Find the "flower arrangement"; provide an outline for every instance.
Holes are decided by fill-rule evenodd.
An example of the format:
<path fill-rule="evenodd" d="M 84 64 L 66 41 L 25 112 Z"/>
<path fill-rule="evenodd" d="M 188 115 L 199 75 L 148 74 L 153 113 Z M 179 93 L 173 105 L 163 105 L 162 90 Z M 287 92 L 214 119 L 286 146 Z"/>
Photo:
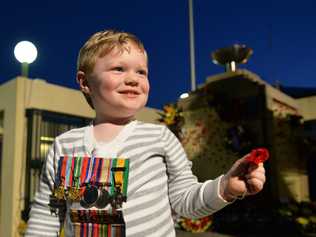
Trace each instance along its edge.
<path fill-rule="evenodd" d="M 211 216 L 207 216 L 199 219 L 190 219 L 182 217 L 179 219 L 179 223 L 180 227 L 186 231 L 194 233 L 199 233 L 204 232 L 208 230 L 212 224 L 212 220 Z"/>
<path fill-rule="evenodd" d="M 298 231 L 302 233 L 316 233 L 316 203 L 312 202 L 303 202 L 299 203 L 293 202 L 294 203 L 283 204 L 278 210 L 279 218 L 280 218 L 287 221 L 288 225 L 295 226 Z"/>
<path fill-rule="evenodd" d="M 186 136 L 187 132 L 182 134 L 182 127 L 184 124 L 184 117 L 181 110 L 174 104 L 168 104 L 163 107 L 163 113 L 159 113 L 161 117 L 159 121 L 163 123 L 179 138 L 184 146 L 188 141 L 189 137 Z M 212 224 L 212 218 L 209 216 L 198 219 L 191 219 L 180 216 L 174 213 L 174 220 L 176 227 L 179 227 L 184 230 L 189 232 L 196 233 L 205 232 Z M 191 131 L 194 136 L 195 143 L 199 143 L 198 140 L 202 138 L 205 134 L 207 129 L 205 125 L 200 121 L 195 123 L 194 130 L 195 131 Z"/>
<path fill-rule="evenodd" d="M 159 121 L 164 123 L 168 126 L 171 125 L 176 124 L 178 116 L 179 116 L 179 111 L 175 104 L 168 104 L 163 107 L 163 113 L 160 113 L 161 117 L 161 119 L 159 119 Z"/>
<path fill-rule="evenodd" d="M 181 128 L 183 121 L 183 119 L 182 110 L 178 108 L 176 104 L 168 104 L 163 107 L 163 112 L 158 114 L 162 117 L 157 121 L 164 123 L 177 137 L 181 136 Z"/>
<path fill-rule="evenodd" d="M 24 236 L 27 228 L 27 223 L 23 220 L 21 220 L 18 226 L 18 233 L 22 236 Z"/>

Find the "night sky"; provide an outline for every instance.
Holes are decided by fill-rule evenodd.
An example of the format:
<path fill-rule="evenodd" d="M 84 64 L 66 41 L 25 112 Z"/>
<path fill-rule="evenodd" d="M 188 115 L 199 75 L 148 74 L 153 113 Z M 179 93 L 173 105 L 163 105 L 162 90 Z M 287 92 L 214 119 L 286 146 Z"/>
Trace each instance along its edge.
<path fill-rule="evenodd" d="M 13 50 L 16 43 L 22 40 L 32 41 L 38 49 L 38 58 L 30 67 L 30 77 L 44 79 L 49 82 L 77 89 L 75 78 L 76 57 L 79 49 L 91 34 L 97 31 L 112 28 L 134 33 L 143 41 L 149 55 L 149 76 L 151 84 L 151 91 L 148 106 L 160 108 L 167 103 L 176 101 L 177 97 L 182 93 L 190 90 L 189 25 L 188 0 L 169 0 L 151 1 L 147 0 L 129 1 L 94 1 L 7 1 L 1 3 L 0 24 L 1 28 L 0 47 L 0 84 L 20 74 L 20 65 L 13 56 Z M 213 64 L 210 58 L 211 52 L 218 48 L 229 46 L 236 43 L 245 44 L 253 49 L 254 53 L 247 64 L 240 66 L 258 74 L 264 80 L 273 85 L 278 80 L 283 86 L 316 87 L 315 73 L 316 65 L 316 1 L 227 1 L 194 0 L 195 45 L 196 69 L 197 84 L 203 83 L 207 76 L 223 72 L 223 68 Z"/>

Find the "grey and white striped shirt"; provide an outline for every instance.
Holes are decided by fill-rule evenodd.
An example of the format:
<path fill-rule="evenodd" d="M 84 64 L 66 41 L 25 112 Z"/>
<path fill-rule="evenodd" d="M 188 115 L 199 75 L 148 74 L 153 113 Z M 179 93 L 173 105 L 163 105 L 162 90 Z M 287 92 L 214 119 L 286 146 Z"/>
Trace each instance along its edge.
<path fill-rule="evenodd" d="M 126 126 L 112 142 L 103 148 L 94 141 L 92 130 L 92 125 L 77 129 L 71 130 L 57 137 L 48 154 L 42 173 L 38 191 L 35 197 L 30 214 L 26 236 L 56 236 L 60 228 L 59 218 L 50 214 L 49 204 L 49 196 L 52 192 L 56 173 L 56 165 L 60 156 L 69 155 L 81 156 L 90 155 L 97 147 L 97 156 L 102 157 L 116 156 L 130 159 L 130 165 L 127 196 L 127 202 L 123 204 L 123 213 L 126 226 L 126 236 L 131 237 L 149 236 L 162 237 L 175 236 L 174 224 L 171 213 L 171 209 L 183 216 L 192 218 L 207 216 L 229 204 L 219 196 L 219 185 L 221 177 L 200 184 L 191 172 L 191 162 L 188 160 L 181 144 L 171 131 L 166 126 L 134 121 Z M 65 225 L 65 236 L 74 236 L 73 228 L 69 215 L 69 208 L 80 208 L 79 204 L 67 203 L 67 211 Z M 110 154 L 106 152 L 111 148 Z"/>

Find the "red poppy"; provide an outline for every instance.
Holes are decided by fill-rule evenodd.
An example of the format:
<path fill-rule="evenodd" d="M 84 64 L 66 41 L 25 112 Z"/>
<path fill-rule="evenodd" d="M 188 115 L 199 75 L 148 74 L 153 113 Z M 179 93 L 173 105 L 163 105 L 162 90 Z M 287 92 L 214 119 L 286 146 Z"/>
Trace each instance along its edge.
<path fill-rule="evenodd" d="M 269 157 L 269 151 L 265 148 L 256 148 L 258 149 L 253 149 L 249 155 L 246 159 L 248 160 L 246 161 L 252 162 L 258 165 L 260 163 L 262 163 L 266 161 Z"/>

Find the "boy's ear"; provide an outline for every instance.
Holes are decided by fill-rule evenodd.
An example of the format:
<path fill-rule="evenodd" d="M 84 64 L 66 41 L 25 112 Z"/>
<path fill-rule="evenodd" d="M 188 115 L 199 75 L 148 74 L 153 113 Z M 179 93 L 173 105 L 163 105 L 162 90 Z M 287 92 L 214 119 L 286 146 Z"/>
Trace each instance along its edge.
<path fill-rule="evenodd" d="M 88 83 L 87 77 L 85 73 L 81 71 L 78 71 L 76 76 L 76 80 L 79 85 L 81 91 L 85 94 L 90 94 L 90 89 Z"/>

